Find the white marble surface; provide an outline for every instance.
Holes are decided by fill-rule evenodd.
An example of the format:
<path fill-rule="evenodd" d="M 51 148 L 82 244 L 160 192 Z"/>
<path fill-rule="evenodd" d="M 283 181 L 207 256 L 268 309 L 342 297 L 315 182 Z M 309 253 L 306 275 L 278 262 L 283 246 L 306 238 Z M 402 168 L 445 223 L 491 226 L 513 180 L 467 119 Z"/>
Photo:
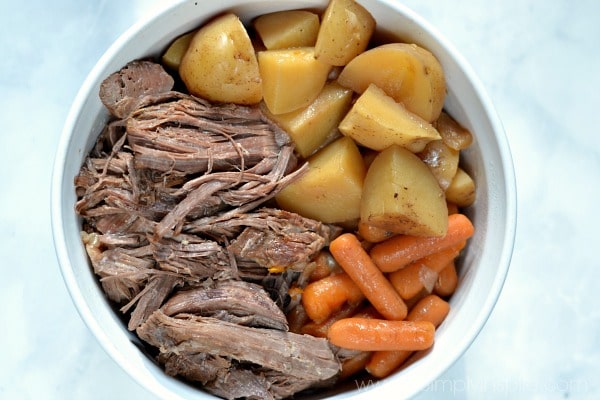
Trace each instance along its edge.
<path fill-rule="evenodd" d="M 445 2 L 433 0 L 405 0 L 406 4 L 435 24 L 463 54 L 479 74 L 502 118 L 512 150 L 517 177 L 519 218 L 513 262 L 500 299 L 484 330 L 461 359 L 417 398 L 498 399 L 600 399 L 600 303 L 597 292 L 600 267 L 597 205 L 600 198 L 600 44 L 600 2 L 595 0 L 559 1 L 526 0 Z M 153 398 L 106 355 L 79 317 L 62 280 L 53 249 L 49 208 L 50 176 L 62 123 L 79 86 L 100 55 L 133 21 L 159 4 L 159 0 L 122 2 L 118 0 L 88 1 L 71 0 L 12 2 L 0 1 L 0 119 L 2 126 L 0 133 L 0 244 L 2 276 L 0 280 L 0 399 L 122 399 Z"/>

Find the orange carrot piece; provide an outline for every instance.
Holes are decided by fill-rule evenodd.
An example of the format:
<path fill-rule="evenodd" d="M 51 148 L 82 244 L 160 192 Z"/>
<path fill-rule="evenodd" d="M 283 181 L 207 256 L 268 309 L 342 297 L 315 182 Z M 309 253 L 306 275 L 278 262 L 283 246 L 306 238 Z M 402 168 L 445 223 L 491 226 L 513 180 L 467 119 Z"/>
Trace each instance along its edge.
<path fill-rule="evenodd" d="M 470 220 L 463 214 L 452 214 L 448 216 L 448 229 L 446 235 L 441 237 L 421 237 L 405 235 L 397 235 L 377 244 L 371 249 L 370 254 L 376 265 L 384 272 L 392 272 L 404 267 L 410 263 L 431 254 L 455 245 L 466 240 L 472 236 L 474 232 L 474 227 Z"/>
<path fill-rule="evenodd" d="M 440 325 L 447 315 L 449 311 L 450 307 L 448 303 L 436 295 L 429 295 L 419 301 L 407 316 L 407 321 L 429 321 L 436 327 Z M 383 378 L 388 376 L 405 362 L 412 353 L 411 351 L 401 350 L 397 351 L 377 351 L 373 353 L 369 361 L 364 368 L 373 376 L 379 378 Z"/>
<path fill-rule="evenodd" d="M 407 306 L 388 280 L 372 261 L 369 255 L 363 248 L 360 242 L 354 234 L 346 233 L 339 236 L 330 243 L 330 251 L 342 268 L 352 279 L 377 311 L 384 317 L 390 320 L 403 320 L 407 314 Z"/>
<path fill-rule="evenodd" d="M 445 297 L 452 295 L 456 289 L 458 282 L 458 278 L 455 263 L 451 262 L 439 273 L 438 278 L 434 286 L 434 293 L 440 296 Z"/>
<path fill-rule="evenodd" d="M 369 362 L 365 365 L 365 369 L 368 373 L 377 378 L 384 378 L 388 376 L 402 365 L 413 353 L 412 351 L 402 350 L 398 350 L 394 351 L 377 351 L 373 352 Z"/>
<path fill-rule="evenodd" d="M 411 263 L 407 266 L 388 275 L 388 278 L 391 284 L 404 300 L 412 299 L 415 296 L 424 288 L 431 293 L 435 284 L 442 269 L 458 255 L 464 244 L 460 243 L 459 245 L 451 247 L 429 255 Z"/>
<path fill-rule="evenodd" d="M 304 289 L 302 296 L 302 303 L 307 314 L 313 321 L 318 322 L 325 321 L 330 315 L 341 307 L 345 303 L 357 304 L 364 300 L 364 295 L 359 287 L 348 274 L 341 272 L 336 274 L 330 275 L 320 280 L 308 284 Z"/>
<path fill-rule="evenodd" d="M 383 241 L 393 236 L 394 233 L 386 230 L 363 222 L 358 222 L 358 232 L 361 237 L 367 241 L 371 243 L 378 243 Z"/>
<path fill-rule="evenodd" d="M 433 345 L 435 330 L 435 326 L 429 321 L 402 321 L 351 317 L 337 321 L 329 328 L 328 338 L 331 343 L 342 348 L 365 351 L 404 350 L 414 351 L 427 349 Z"/>
<path fill-rule="evenodd" d="M 335 322 L 341 319 L 350 317 L 355 315 L 357 310 L 360 306 L 360 304 L 349 304 L 347 303 L 338 310 L 333 313 L 325 320 L 320 322 L 310 321 L 305 324 L 299 331 L 303 334 L 308 334 L 312 336 L 325 338 L 327 336 L 327 332 L 330 326 Z"/>
<path fill-rule="evenodd" d="M 408 314 L 407 320 L 412 321 L 427 321 L 433 323 L 435 327 L 438 327 L 443 321 L 449 313 L 450 307 L 449 303 L 436 295 L 429 295 L 419 301 Z"/>

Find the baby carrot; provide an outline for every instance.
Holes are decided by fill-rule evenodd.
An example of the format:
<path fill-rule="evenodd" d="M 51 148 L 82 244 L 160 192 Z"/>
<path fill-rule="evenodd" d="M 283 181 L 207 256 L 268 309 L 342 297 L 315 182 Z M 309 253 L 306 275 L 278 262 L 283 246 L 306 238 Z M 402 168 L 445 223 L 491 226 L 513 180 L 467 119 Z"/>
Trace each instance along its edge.
<path fill-rule="evenodd" d="M 330 243 L 330 251 L 342 268 L 352 279 L 377 311 L 385 318 L 391 320 L 403 320 L 407 314 L 407 309 L 406 305 L 389 281 L 377 267 L 363 248 L 360 242 L 354 234 L 346 233 L 339 236 Z"/>
<path fill-rule="evenodd" d="M 458 283 L 458 278 L 455 264 L 456 263 L 452 262 L 442 269 L 442 271 L 438 274 L 438 278 L 434 286 L 434 293 L 440 296 L 445 297 L 449 296 L 453 294 L 456 288 Z"/>
<path fill-rule="evenodd" d="M 442 237 L 420 237 L 405 235 L 398 235 L 377 244 L 371 249 L 370 254 L 376 265 L 384 272 L 393 272 L 403 267 L 416 260 L 428 255 L 450 247 L 466 240 L 472 236 L 474 232 L 474 228 L 470 220 L 463 214 L 452 214 L 448 216 L 448 229 L 446 235 Z"/>
<path fill-rule="evenodd" d="M 418 302 L 407 316 L 407 321 L 429 321 L 436 327 L 440 325 L 447 315 L 450 307 L 448 303 L 437 296 L 433 295 L 429 295 Z M 373 352 L 372 356 L 364 368 L 372 375 L 378 378 L 383 378 L 387 376 L 397 369 L 412 353 L 411 351 L 401 350 L 396 351 L 379 351 Z"/>
<path fill-rule="evenodd" d="M 433 345 L 435 328 L 431 322 L 425 321 L 402 321 L 352 317 L 338 320 L 328 329 L 328 338 L 331 343 L 342 348 L 365 351 L 402 350 L 414 351 L 427 349 Z"/>
<path fill-rule="evenodd" d="M 450 307 L 449 303 L 436 295 L 428 295 L 417 303 L 409 313 L 406 320 L 413 321 L 427 321 L 433 323 L 435 327 L 438 327 L 443 321 L 449 313 Z"/>
<path fill-rule="evenodd" d="M 301 330 L 301 333 L 305 334 L 309 334 L 316 337 L 327 337 L 327 332 L 330 326 L 335 322 L 341 319 L 350 317 L 373 318 L 381 318 L 381 315 L 370 305 L 361 308 L 360 304 L 356 305 L 346 304 L 339 310 L 332 315 L 326 320 L 320 323 L 314 322 L 309 322 L 304 325 Z"/>
<path fill-rule="evenodd" d="M 330 326 L 335 322 L 341 319 L 350 317 L 354 315 L 356 311 L 360 306 L 360 304 L 349 304 L 347 303 L 339 309 L 331 314 L 328 318 L 323 321 L 319 322 L 311 321 L 307 322 L 299 331 L 303 334 L 308 334 L 312 336 L 319 337 L 327 337 L 327 332 Z"/>
<path fill-rule="evenodd" d="M 321 322 L 326 320 L 330 315 L 341 307 L 344 303 L 359 304 L 364 298 L 362 291 L 346 273 L 341 272 L 310 283 L 304 289 L 302 295 L 302 303 L 306 312 L 310 319 L 316 322 Z"/>
<path fill-rule="evenodd" d="M 445 249 L 424 257 L 411 263 L 405 267 L 389 274 L 388 279 L 392 285 L 404 300 L 410 299 L 417 295 L 424 287 L 428 293 L 431 293 L 436 282 L 440 271 L 458 255 L 464 244 L 459 244 Z"/>

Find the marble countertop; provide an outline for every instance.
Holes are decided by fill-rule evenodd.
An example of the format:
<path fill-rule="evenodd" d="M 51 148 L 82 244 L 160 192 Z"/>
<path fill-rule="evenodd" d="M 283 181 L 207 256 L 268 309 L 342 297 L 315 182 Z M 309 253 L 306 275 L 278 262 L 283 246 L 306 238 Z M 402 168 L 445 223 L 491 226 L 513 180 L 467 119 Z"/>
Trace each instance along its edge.
<path fill-rule="evenodd" d="M 600 275 L 599 238 L 600 214 L 593 210 L 600 200 L 600 46 L 600 2 L 595 0 L 567 1 L 516 0 L 443 2 L 434 0 L 404 0 L 406 4 L 433 23 L 456 46 L 476 70 L 502 118 L 513 154 L 518 188 L 518 224 L 512 264 L 501 296 L 488 322 L 467 353 L 416 398 L 501 399 L 600 399 L 600 303 L 597 288 Z M 62 125 L 75 94 L 89 71 L 113 40 L 142 15 L 159 5 L 159 0 L 127 1 L 32 0 L 25 2 L 2 2 L 0 9 L 0 120 L 3 126 L 0 136 L 0 244 L 2 276 L 0 283 L 0 337 L 3 348 L 0 358 L 0 399 L 148 399 L 153 398 L 110 359 L 81 320 L 63 282 L 54 252 L 50 223 L 49 197 L 52 167 Z"/>

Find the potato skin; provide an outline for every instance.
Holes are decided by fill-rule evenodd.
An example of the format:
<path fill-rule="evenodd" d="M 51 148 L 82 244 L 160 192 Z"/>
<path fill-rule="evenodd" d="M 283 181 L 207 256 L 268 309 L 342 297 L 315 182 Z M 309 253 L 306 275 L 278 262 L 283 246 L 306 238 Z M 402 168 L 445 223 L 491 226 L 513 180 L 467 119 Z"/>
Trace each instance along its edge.
<path fill-rule="evenodd" d="M 370 84 L 368 88 L 359 97 L 339 125 L 339 130 L 345 135 L 351 137 L 359 144 L 373 150 L 382 150 L 393 144 L 402 146 L 413 152 L 422 151 L 429 142 L 440 139 L 440 135 L 432 125 L 415 114 L 407 110 L 402 104 L 397 102 L 374 84 Z"/>
<path fill-rule="evenodd" d="M 317 38 L 315 46 L 315 56 L 323 62 L 336 66 L 341 66 L 345 65 L 356 56 L 363 52 L 367 48 L 370 39 L 375 29 L 376 22 L 372 15 L 361 5 L 354 0 L 330 0 L 329 4 L 322 17 L 322 21 Z"/>
<path fill-rule="evenodd" d="M 392 145 L 375 157 L 368 170 L 364 182 L 360 210 L 360 222 L 396 233 L 418 236 L 443 236 L 447 230 L 447 208 L 445 196 L 436 179 L 428 167 L 413 153 L 397 145 Z"/>
<path fill-rule="evenodd" d="M 266 105 L 261 108 L 270 119 L 274 121 L 288 133 L 294 142 L 297 151 L 302 158 L 307 158 L 320 148 L 337 138 L 339 134 L 336 128 L 350 107 L 352 99 L 352 91 L 333 82 L 326 84 L 320 94 L 311 104 L 304 108 L 288 113 L 276 115 L 270 113 Z"/>
<path fill-rule="evenodd" d="M 212 20 L 199 29 L 193 37 L 188 48 L 181 61 L 179 68 L 179 73 L 186 87 L 191 94 L 216 102 L 227 102 L 239 104 L 258 104 L 262 98 L 262 84 L 257 61 L 252 43 L 246 30 L 242 23 L 236 15 L 229 13 Z"/>
<path fill-rule="evenodd" d="M 476 194 L 475 182 L 470 175 L 466 173 L 463 169 L 459 167 L 449 186 L 446 190 L 446 196 L 449 201 L 455 204 L 459 207 L 466 207 L 471 205 L 475 202 Z"/>
<path fill-rule="evenodd" d="M 459 151 L 456 150 L 446 145 L 444 141 L 440 139 L 435 141 L 429 142 L 423 151 L 417 154 L 429 168 L 438 181 L 440 186 L 444 191 L 448 188 L 455 175 L 456 174 L 459 162 Z"/>
<path fill-rule="evenodd" d="M 435 56 L 425 49 L 414 44 L 400 43 L 389 43 L 372 48 L 353 58 L 344 68 L 338 78 L 338 82 L 343 86 L 351 88 L 358 93 L 363 93 L 370 84 L 375 84 L 396 101 L 403 104 L 410 111 L 429 122 L 435 121 L 441 113 L 446 93 L 446 83 L 443 68 Z"/>

